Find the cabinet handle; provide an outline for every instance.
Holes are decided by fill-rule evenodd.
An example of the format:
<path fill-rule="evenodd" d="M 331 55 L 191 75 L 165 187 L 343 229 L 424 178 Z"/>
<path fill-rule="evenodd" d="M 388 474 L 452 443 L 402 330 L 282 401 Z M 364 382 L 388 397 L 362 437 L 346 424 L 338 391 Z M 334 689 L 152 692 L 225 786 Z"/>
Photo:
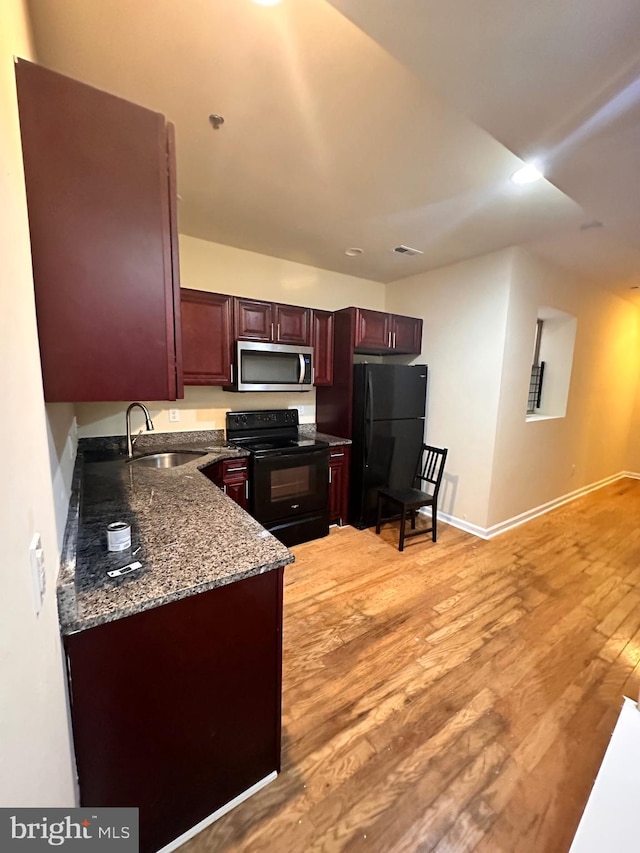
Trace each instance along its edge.
<path fill-rule="evenodd" d="M 227 484 L 223 485 L 223 491 L 226 496 L 228 494 L 227 489 Z"/>
<path fill-rule="evenodd" d="M 329 469 L 329 484 L 332 484 L 332 470 L 330 466 Z"/>
<path fill-rule="evenodd" d="M 392 334 L 390 331 L 388 334 L 388 347 L 391 348 L 392 344 L 391 342 L 392 338 Z"/>
<path fill-rule="evenodd" d="M 234 366 L 232 362 L 230 365 L 230 372 L 231 376 L 230 379 L 230 383 L 233 384 L 234 378 Z"/>
<path fill-rule="evenodd" d="M 246 480 L 245 481 L 245 498 L 248 502 L 249 498 L 249 483 L 248 479 Z"/>
<path fill-rule="evenodd" d="M 240 471 L 245 471 L 248 469 L 245 467 L 236 467 L 234 468 L 227 468 L 226 471 L 227 473 L 231 472 Z"/>
<path fill-rule="evenodd" d="M 344 457 L 344 453 L 332 453 L 330 454 L 331 458 L 337 458 Z"/>
<path fill-rule="evenodd" d="M 271 323 L 271 338 L 273 341 L 274 337 L 274 325 L 275 324 Z"/>
<path fill-rule="evenodd" d="M 280 323 L 278 323 L 277 326 L 277 341 L 281 340 L 280 339 Z"/>
<path fill-rule="evenodd" d="M 396 346 L 396 338 L 397 334 L 395 331 L 393 334 L 393 347 L 395 350 Z"/>

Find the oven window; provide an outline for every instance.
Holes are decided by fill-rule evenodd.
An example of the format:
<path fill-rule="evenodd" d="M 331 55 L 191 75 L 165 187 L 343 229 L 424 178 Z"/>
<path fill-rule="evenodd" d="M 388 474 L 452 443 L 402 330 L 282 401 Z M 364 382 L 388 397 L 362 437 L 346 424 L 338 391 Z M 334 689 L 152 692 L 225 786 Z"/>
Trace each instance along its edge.
<path fill-rule="evenodd" d="M 298 354 L 269 352 L 265 351 L 254 352 L 247 350 L 241 352 L 241 383 L 266 384 L 300 384 L 300 359 Z"/>
<path fill-rule="evenodd" d="M 302 466 L 276 470 L 271 470 L 271 499 L 273 502 L 280 501 L 286 501 L 295 498 L 302 497 L 310 493 L 312 486 L 312 470 L 311 466 L 307 464 Z"/>

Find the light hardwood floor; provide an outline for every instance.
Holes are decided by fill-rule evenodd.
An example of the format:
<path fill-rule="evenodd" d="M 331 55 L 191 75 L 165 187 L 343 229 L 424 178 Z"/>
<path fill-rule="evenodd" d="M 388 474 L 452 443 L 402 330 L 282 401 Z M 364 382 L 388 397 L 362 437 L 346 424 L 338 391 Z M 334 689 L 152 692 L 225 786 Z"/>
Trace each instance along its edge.
<path fill-rule="evenodd" d="M 619 712 L 623 694 L 637 697 L 640 671 L 640 481 L 624 479 L 486 543 L 443 524 L 435 546 L 428 537 L 411 540 L 402 555 L 396 550 L 397 530 L 389 525 L 378 538 L 373 531 L 333 530 L 328 538 L 294 548 L 297 563 L 285 569 L 283 735 L 283 769 L 277 780 L 183 847 L 184 853 L 235 851 L 294 853 L 305 851 L 436 851 L 440 853 L 565 853 L 568 849 Z"/>

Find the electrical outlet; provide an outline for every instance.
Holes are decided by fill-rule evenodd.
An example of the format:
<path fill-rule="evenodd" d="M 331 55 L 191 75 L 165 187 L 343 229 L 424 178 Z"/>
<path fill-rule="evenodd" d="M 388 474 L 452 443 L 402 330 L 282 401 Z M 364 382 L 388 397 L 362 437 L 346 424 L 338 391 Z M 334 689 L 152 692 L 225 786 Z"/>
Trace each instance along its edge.
<path fill-rule="evenodd" d="M 42 608 L 46 586 L 46 578 L 44 552 L 42 546 L 40 534 L 35 533 L 30 544 L 29 552 L 34 598 L 34 602 L 36 610 L 37 615 Z"/>
<path fill-rule="evenodd" d="M 180 418 L 180 411 L 177 409 L 170 409 L 169 412 L 169 421 L 172 422 L 179 422 Z"/>

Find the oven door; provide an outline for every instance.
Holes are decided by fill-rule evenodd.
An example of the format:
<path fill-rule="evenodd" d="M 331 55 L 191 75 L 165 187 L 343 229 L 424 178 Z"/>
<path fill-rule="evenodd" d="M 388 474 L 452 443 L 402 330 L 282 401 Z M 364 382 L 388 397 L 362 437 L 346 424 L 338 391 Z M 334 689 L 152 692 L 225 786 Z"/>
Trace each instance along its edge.
<path fill-rule="evenodd" d="M 264 523 L 291 518 L 328 509 L 328 447 L 303 452 L 275 454 L 253 457 L 253 513 L 257 520 Z"/>

